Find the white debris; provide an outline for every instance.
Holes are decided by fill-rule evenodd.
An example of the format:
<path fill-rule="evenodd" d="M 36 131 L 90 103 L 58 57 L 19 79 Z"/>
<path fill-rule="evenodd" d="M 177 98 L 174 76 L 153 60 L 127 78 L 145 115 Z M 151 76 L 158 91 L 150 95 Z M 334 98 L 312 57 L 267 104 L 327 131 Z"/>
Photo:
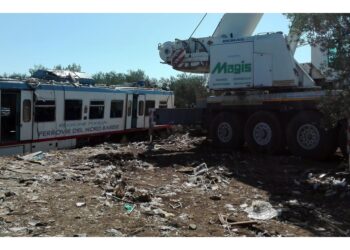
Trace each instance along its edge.
<path fill-rule="evenodd" d="M 225 208 L 229 211 L 236 211 L 236 210 L 233 205 L 229 204 L 225 204 L 224 208 Z"/>
<path fill-rule="evenodd" d="M 249 218 L 260 220 L 268 220 L 273 218 L 277 216 L 278 215 L 278 211 L 277 210 L 273 208 L 271 204 L 265 201 L 264 201 L 256 200 L 258 201 L 253 201 L 251 206 L 246 208 L 244 211 L 247 213 Z"/>
<path fill-rule="evenodd" d="M 76 205 L 78 207 L 82 207 L 86 205 L 86 203 L 84 202 L 77 202 Z"/>
<path fill-rule="evenodd" d="M 206 162 L 202 163 L 196 167 L 193 171 L 195 176 L 197 176 L 205 173 L 208 172 L 208 168 L 206 163 L 204 163 Z"/>

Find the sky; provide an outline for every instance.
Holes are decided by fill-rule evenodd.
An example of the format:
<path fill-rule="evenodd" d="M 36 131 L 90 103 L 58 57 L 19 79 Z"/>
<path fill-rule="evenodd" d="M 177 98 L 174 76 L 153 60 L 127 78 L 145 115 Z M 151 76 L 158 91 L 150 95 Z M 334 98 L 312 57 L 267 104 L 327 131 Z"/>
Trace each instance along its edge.
<path fill-rule="evenodd" d="M 187 39 L 192 33 L 204 14 L 124 14 L 119 13 L 113 14 L 67 14 L 0 14 L 0 74 L 7 73 L 28 73 L 28 69 L 38 64 L 51 68 L 55 65 L 60 64 L 64 66 L 74 63 L 81 64 L 82 71 L 92 74 L 102 71 L 106 72 L 113 71 L 125 73 L 129 70 L 143 69 L 150 77 L 158 78 L 174 76 L 180 73 L 167 65 L 161 64 L 157 48 L 158 44 L 176 39 Z M 284 34 L 288 34 L 288 20 L 281 14 L 264 14 L 254 33 L 282 31 Z M 209 13 L 196 31 L 193 37 L 204 37 L 212 35 L 223 14 L 217 14 Z M 310 50 L 307 46 L 297 49 L 296 58 L 299 62 L 310 62 Z"/>

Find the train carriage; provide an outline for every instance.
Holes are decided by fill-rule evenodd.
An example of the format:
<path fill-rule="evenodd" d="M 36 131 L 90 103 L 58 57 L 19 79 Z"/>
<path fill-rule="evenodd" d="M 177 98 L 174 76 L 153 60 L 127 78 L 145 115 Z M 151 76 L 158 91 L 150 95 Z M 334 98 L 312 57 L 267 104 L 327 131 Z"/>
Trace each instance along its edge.
<path fill-rule="evenodd" d="M 5 79 L 0 80 L 0 100 L 1 106 L 0 126 L 1 130 L 0 137 L 0 155 L 17 154 L 54 149 L 71 148 L 84 143 L 92 138 L 103 138 L 113 135 L 147 130 L 149 126 L 149 108 L 169 108 L 174 107 L 174 96 L 172 92 L 158 89 L 154 89 L 131 87 L 119 87 L 114 88 L 89 86 L 65 83 L 36 82 L 34 85 L 28 82 Z M 169 126 L 156 126 L 155 129 L 162 129 Z"/>

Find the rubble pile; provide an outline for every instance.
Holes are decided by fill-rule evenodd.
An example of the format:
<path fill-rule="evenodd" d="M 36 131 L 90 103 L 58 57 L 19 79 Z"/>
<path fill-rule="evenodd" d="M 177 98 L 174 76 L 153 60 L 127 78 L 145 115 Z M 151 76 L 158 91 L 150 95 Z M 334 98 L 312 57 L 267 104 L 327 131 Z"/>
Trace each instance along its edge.
<path fill-rule="evenodd" d="M 286 156 L 255 156 L 245 152 L 221 153 L 210 147 L 204 137 L 194 137 L 186 133 L 177 133 L 163 139 L 157 139 L 151 145 L 148 141 L 124 143 L 106 143 L 92 147 L 46 152 L 38 152 L 22 156 L 0 157 L 0 236 L 73 236 L 77 237 L 96 236 L 122 237 L 127 236 L 323 236 L 349 236 L 349 175 L 343 168 L 333 168 L 339 163 L 335 160 L 316 168 L 319 163 L 299 162 L 291 166 L 292 157 Z"/>

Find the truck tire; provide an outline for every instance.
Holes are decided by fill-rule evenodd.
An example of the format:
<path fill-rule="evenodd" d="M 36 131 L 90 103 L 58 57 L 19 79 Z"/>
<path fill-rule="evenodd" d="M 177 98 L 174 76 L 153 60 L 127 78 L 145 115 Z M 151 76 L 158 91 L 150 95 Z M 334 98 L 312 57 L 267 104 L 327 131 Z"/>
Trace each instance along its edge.
<path fill-rule="evenodd" d="M 296 115 L 289 123 L 287 129 L 287 145 L 289 150 L 295 155 L 318 160 L 322 160 L 326 159 L 335 152 L 337 141 L 336 135 L 334 129 L 326 130 L 320 126 L 321 117 L 320 113 L 313 111 L 304 111 Z"/>
<path fill-rule="evenodd" d="M 215 117 L 211 124 L 210 134 L 213 141 L 214 146 L 223 149 L 238 150 L 243 144 L 243 131 L 242 124 L 240 119 L 237 115 L 227 112 L 223 112 Z"/>
<path fill-rule="evenodd" d="M 246 142 L 248 147 L 252 152 L 263 153 L 269 153 L 271 154 L 280 151 L 283 147 L 283 133 L 278 119 L 273 113 L 264 111 L 258 111 L 250 116 L 246 123 L 244 133 Z"/>
<path fill-rule="evenodd" d="M 347 134 L 346 130 L 347 126 L 347 122 L 345 121 L 343 122 L 342 122 L 339 129 L 338 138 L 338 146 L 339 146 L 341 151 L 344 158 L 346 158 L 348 157 L 347 146 Z"/>

